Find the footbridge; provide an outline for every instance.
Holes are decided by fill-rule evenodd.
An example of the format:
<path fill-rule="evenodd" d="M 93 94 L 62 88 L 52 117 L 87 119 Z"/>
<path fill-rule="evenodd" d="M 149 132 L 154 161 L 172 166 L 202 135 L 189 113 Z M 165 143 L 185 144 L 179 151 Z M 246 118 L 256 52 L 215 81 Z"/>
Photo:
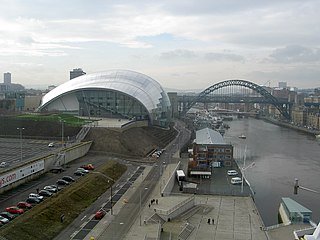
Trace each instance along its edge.
<path fill-rule="evenodd" d="M 281 114 L 285 119 L 290 119 L 290 112 L 291 106 L 287 98 L 278 98 L 274 96 L 268 91 L 263 87 L 256 84 L 252 82 L 244 80 L 226 80 L 213 85 L 203 90 L 200 94 L 191 96 L 189 95 L 178 96 L 178 108 L 180 112 L 185 113 L 192 107 L 198 103 L 202 103 L 206 105 L 209 103 L 238 103 L 251 104 L 255 103 L 262 104 L 270 104 L 274 106 Z"/>

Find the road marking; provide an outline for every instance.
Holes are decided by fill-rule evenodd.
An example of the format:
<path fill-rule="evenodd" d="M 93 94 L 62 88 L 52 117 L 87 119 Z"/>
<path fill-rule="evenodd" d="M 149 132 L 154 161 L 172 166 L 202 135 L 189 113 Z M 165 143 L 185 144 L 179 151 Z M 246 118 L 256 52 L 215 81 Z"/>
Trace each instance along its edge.
<path fill-rule="evenodd" d="M 82 221 L 86 218 L 86 214 L 81 220 Z"/>
<path fill-rule="evenodd" d="M 79 231 L 75 231 L 74 233 L 70 235 L 71 240 L 73 238 L 74 238 Z"/>

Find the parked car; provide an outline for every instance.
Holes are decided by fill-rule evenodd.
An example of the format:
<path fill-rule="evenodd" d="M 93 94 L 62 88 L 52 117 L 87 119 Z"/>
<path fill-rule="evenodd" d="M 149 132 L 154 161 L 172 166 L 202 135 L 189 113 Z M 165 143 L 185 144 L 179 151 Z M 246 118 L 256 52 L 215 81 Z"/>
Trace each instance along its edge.
<path fill-rule="evenodd" d="M 26 199 L 26 202 L 32 204 L 37 204 L 41 202 L 41 200 L 35 197 L 30 197 Z"/>
<path fill-rule="evenodd" d="M 48 148 L 49 146 L 50 148 L 55 146 L 56 145 L 52 142 L 48 144 Z"/>
<path fill-rule="evenodd" d="M 0 216 L 5 218 L 9 220 L 10 221 L 12 220 L 17 216 L 19 215 L 12 214 L 8 212 L 2 212 L 1 211 Z"/>
<path fill-rule="evenodd" d="M 44 197 L 39 195 L 39 194 L 34 193 L 30 193 L 29 196 L 29 198 L 38 198 L 41 202 L 44 198 Z"/>
<path fill-rule="evenodd" d="M 0 216 L 0 222 L 3 224 L 5 224 L 9 222 L 9 219 L 8 219 L 4 217 Z"/>
<path fill-rule="evenodd" d="M 94 218 L 98 220 L 102 219 L 106 214 L 106 211 L 101 209 L 102 210 L 97 211 L 95 214 Z"/>
<path fill-rule="evenodd" d="M 79 167 L 82 168 L 86 170 L 93 170 L 96 168 L 91 164 L 85 164 L 87 165 L 83 165 Z"/>
<path fill-rule="evenodd" d="M 69 185 L 69 182 L 68 181 L 61 179 L 59 179 L 55 182 L 59 185 Z"/>
<path fill-rule="evenodd" d="M 49 186 L 45 186 L 44 189 L 45 190 L 49 191 L 50 192 L 55 193 L 59 191 L 60 189 L 58 186 L 54 185 L 47 185 Z"/>
<path fill-rule="evenodd" d="M 233 185 L 238 184 L 242 184 L 242 179 L 239 177 L 233 177 L 231 180 L 231 184 L 235 184 Z"/>
<path fill-rule="evenodd" d="M 230 176 L 238 175 L 238 172 L 235 170 L 230 170 L 226 172 L 228 173 L 227 174 Z"/>
<path fill-rule="evenodd" d="M 89 170 L 87 170 L 83 168 L 78 168 L 77 171 L 80 171 L 84 173 L 89 173 Z"/>
<path fill-rule="evenodd" d="M 49 197 L 53 195 L 53 193 L 47 190 L 43 190 L 45 189 L 39 191 L 39 195 L 45 197 Z"/>
<path fill-rule="evenodd" d="M 17 204 L 17 208 L 18 207 L 22 209 L 28 209 L 32 208 L 32 205 L 26 202 L 20 202 Z"/>
<path fill-rule="evenodd" d="M 83 172 L 78 170 L 74 172 L 74 175 L 79 176 L 83 176 L 86 174 Z"/>
<path fill-rule="evenodd" d="M 24 210 L 15 206 L 10 206 L 12 207 L 8 207 L 4 210 L 12 214 L 23 214 L 24 212 Z"/>
<path fill-rule="evenodd" d="M 70 176 L 63 176 L 62 179 L 66 181 L 70 182 L 70 183 L 75 181 L 75 179 Z"/>
<path fill-rule="evenodd" d="M 9 164 L 6 162 L 1 162 L 0 164 L 0 168 L 4 168 L 8 166 Z"/>

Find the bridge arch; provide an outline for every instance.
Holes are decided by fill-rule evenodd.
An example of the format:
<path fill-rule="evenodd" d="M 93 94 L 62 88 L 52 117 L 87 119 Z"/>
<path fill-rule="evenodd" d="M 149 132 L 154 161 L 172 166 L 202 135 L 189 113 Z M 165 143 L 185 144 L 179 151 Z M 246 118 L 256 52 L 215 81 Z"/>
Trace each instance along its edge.
<path fill-rule="evenodd" d="M 284 106 L 284 104 L 279 102 L 278 99 L 273 96 L 266 90 L 262 87 L 252 82 L 245 80 L 227 80 L 220 82 L 213 85 L 207 88 L 198 95 L 195 99 L 189 106 L 189 110 L 196 102 L 200 102 L 203 99 L 209 94 L 219 89 L 230 86 L 239 86 L 248 88 L 253 90 L 258 93 L 271 102 L 271 104 L 275 106 L 279 111 L 286 119 L 290 119 L 290 115 L 289 115 L 287 106 Z"/>

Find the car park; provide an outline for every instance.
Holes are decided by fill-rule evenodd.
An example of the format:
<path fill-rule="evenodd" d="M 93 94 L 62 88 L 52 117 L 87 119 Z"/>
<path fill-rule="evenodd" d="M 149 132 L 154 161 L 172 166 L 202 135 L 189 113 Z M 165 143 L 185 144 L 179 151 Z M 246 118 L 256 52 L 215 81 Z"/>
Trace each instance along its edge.
<path fill-rule="evenodd" d="M 24 212 L 24 210 L 15 206 L 10 206 L 12 207 L 8 207 L 4 210 L 12 214 L 23 214 Z"/>
<path fill-rule="evenodd" d="M 26 202 L 20 202 L 17 204 L 17 208 L 18 207 L 22 209 L 31 209 L 32 207 L 32 205 Z"/>
<path fill-rule="evenodd" d="M 5 224 L 9 222 L 9 219 L 8 219 L 4 217 L 0 216 L 0 222 L 3 224 Z"/>
<path fill-rule="evenodd" d="M 98 220 L 102 219 L 106 214 L 106 211 L 101 209 L 102 210 L 97 211 L 95 214 L 94 218 Z"/>
<path fill-rule="evenodd" d="M 63 176 L 62 179 L 70 183 L 73 182 L 75 182 L 75 179 L 70 176 Z"/>
<path fill-rule="evenodd" d="M 5 218 L 9 220 L 10 221 L 14 219 L 17 215 L 9 213 L 10 212 L 2 212 L 1 211 L 0 216 Z"/>
<path fill-rule="evenodd" d="M 41 202 L 41 200 L 35 197 L 30 197 L 26 199 L 26 202 L 32 204 L 37 204 Z"/>
<path fill-rule="evenodd" d="M 61 179 L 59 179 L 55 182 L 59 185 L 65 185 L 63 186 L 68 185 L 69 185 L 69 182 L 65 180 Z"/>
<path fill-rule="evenodd" d="M 82 168 L 86 170 L 93 170 L 96 168 L 91 164 L 85 164 L 87 165 L 83 165 L 79 167 Z"/>
<path fill-rule="evenodd" d="M 45 189 L 39 191 L 39 195 L 45 197 L 49 197 L 53 195 L 53 193 L 47 190 L 43 190 Z"/>
<path fill-rule="evenodd" d="M 227 173 L 229 176 L 233 176 L 238 175 L 238 172 L 235 170 L 228 170 Z"/>

